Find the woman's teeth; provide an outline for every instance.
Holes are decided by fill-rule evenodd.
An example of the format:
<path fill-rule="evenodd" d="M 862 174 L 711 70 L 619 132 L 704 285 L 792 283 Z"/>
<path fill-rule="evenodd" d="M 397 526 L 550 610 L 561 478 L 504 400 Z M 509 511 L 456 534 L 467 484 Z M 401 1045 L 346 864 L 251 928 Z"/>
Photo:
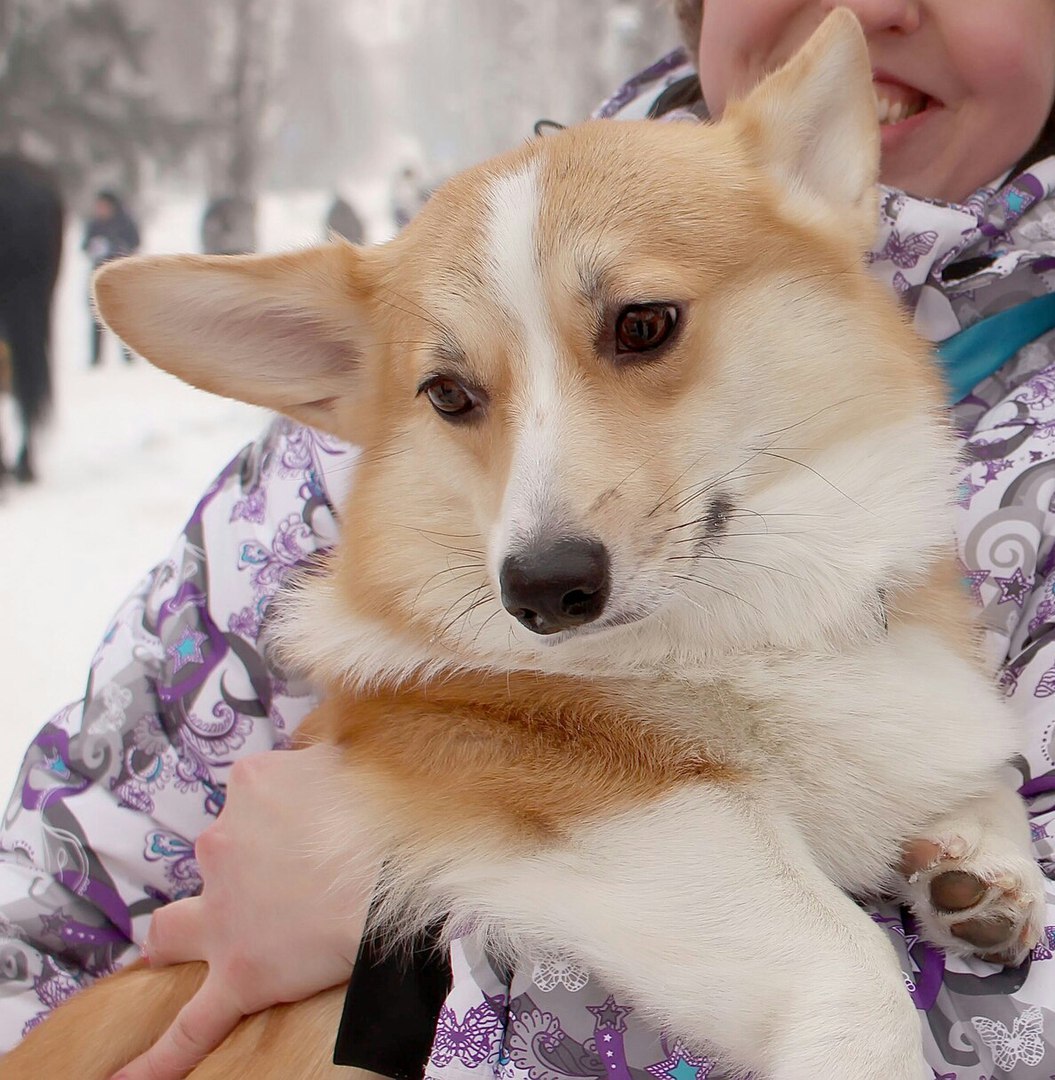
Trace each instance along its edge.
<path fill-rule="evenodd" d="M 893 100 L 877 93 L 877 117 L 880 125 L 892 125 L 915 115 L 924 110 L 926 106 L 926 98 L 920 95 L 911 100 L 901 99 Z"/>

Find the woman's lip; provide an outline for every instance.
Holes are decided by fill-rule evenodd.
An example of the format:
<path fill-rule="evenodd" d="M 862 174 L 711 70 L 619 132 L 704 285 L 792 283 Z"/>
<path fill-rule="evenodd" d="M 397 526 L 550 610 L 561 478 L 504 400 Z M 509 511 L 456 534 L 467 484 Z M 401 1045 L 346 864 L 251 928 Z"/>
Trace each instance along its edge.
<path fill-rule="evenodd" d="M 898 77 L 882 69 L 877 68 L 872 71 L 873 83 L 878 86 L 885 85 L 901 88 L 923 96 L 929 104 L 933 102 L 939 105 L 944 104 L 933 93 L 916 85 Z"/>
<path fill-rule="evenodd" d="M 881 151 L 885 155 L 898 148 L 908 139 L 914 136 L 933 117 L 940 107 L 938 103 L 931 99 L 924 110 L 894 124 L 880 124 Z"/>
<path fill-rule="evenodd" d="M 921 93 L 927 93 L 913 84 L 881 68 L 874 68 L 872 72 L 873 83 L 884 83 L 902 87 Z"/>

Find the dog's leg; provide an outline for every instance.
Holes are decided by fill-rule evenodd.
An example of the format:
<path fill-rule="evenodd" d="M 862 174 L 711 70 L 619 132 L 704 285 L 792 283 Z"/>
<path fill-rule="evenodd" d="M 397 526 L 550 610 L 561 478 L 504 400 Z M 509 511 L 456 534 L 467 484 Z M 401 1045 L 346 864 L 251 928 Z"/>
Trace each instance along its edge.
<path fill-rule="evenodd" d="M 656 1024 L 697 1046 L 713 1046 L 722 1058 L 768 1080 L 836 1080 L 927 1080 L 934 1075 L 923 1059 L 919 1022 L 890 942 L 870 918 L 819 872 L 794 828 L 765 805 L 763 790 L 695 788 L 677 792 L 612 820 L 574 829 L 565 844 L 529 855 L 481 858 L 475 866 L 453 869 L 432 879 L 447 901 L 459 896 L 468 902 L 464 915 L 532 947 L 568 949 L 572 943 L 588 966 Z"/>
<path fill-rule="evenodd" d="M 902 866 L 908 878 L 900 880 L 900 890 L 919 922 L 925 938 L 955 954 L 980 956 L 1000 963 L 1019 964 L 1040 939 L 1044 926 L 1044 876 L 1035 862 L 1024 804 L 1008 784 L 970 801 L 938 821 L 924 835 L 907 846 Z"/>
<path fill-rule="evenodd" d="M 185 964 L 153 971 L 137 963 L 75 995 L 39 1025 L 12 1051 L 0 1058 L 0 1080 L 108 1080 L 118 1069 L 149 1048 L 165 1031 L 183 1005 L 200 986 L 206 973 L 205 964 Z"/>
<path fill-rule="evenodd" d="M 204 980 L 205 964 L 184 964 L 156 970 L 137 964 L 74 996 L 0 1060 L 0 1080 L 107 1080 L 156 1041 Z M 332 1055 L 346 990 L 343 985 L 298 1003 L 275 1007 L 243 1020 L 219 1048 L 190 1074 L 194 1080 L 371 1080 L 374 1074 L 333 1066 Z"/>
<path fill-rule="evenodd" d="M 333 1065 L 332 1056 L 347 987 L 340 986 L 298 1003 L 277 1006 L 244 1020 L 214 1053 L 190 1074 L 189 1080 L 374 1080 L 374 1073 Z"/>

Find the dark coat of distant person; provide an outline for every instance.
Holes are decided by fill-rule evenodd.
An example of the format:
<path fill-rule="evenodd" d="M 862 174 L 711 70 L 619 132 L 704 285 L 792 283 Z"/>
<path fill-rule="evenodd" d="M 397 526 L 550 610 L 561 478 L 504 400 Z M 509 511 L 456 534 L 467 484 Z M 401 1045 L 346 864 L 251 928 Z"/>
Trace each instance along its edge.
<path fill-rule="evenodd" d="M 15 478 L 24 481 L 34 480 L 33 445 L 36 430 L 47 414 L 52 392 L 49 351 L 52 301 L 62 253 L 64 210 L 58 184 L 51 172 L 18 156 L 0 154 L 0 391 L 10 392 L 15 398 L 22 426 L 22 444 L 14 463 Z M 0 482 L 8 471 L 0 447 Z"/>
<path fill-rule="evenodd" d="M 138 226 L 118 195 L 111 191 L 100 191 L 95 198 L 92 214 L 87 223 L 82 248 L 88 255 L 94 269 L 113 259 L 135 253 L 141 244 Z"/>
<path fill-rule="evenodd" d="M 87 222 L 82 247 L 89 259 L 93 270 L 114 259 L 134 254 L 140 247 L 140 234 L 137 224 L 119 196 L 114 191 L 102 190 L 95 196 L 92 212 Z M 101 363 L 102 353 L 103 328 L 93 313 L 90 343 L 91 366 L 96 367 Z M 131 362 L 131 352 L 122 344 L 121 351 L 126 362 Z"/>

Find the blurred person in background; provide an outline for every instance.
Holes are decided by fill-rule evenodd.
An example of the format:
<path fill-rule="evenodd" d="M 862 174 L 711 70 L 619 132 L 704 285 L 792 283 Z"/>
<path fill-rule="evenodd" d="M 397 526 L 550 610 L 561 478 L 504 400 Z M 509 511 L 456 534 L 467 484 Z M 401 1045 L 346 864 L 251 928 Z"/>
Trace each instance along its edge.
<path fill-rule="evenodd" d="M 137 224 L 117 193 L 111 190 L 102 190 L 95 195 L 91 215 L 87 220 L 82 249 L 88 256 L 93 271 L 113 259 L 127 256 L 136 253 L 140 246 L 140 236 Z M 92 310 L 92 324 L 90 362 L 93 367 L 100 366 L 102 356 L 103 328 Z M 131 351 L 122 343 L 120 347 L 125 363 L 131 363 Z"/>
<path fill-rule="evenodd" d="M 209 201 L 204 212 L 201 224 L 201 245 L 203 253 L 213 255 L 239 255 L 252 253 L 256 247 L 255 207 L 251 200 L 237 196 L 218 196 Z"/>
<path fill-rule="evenodd" d="M 393 181 L 391 197 L 392 213 L 397 229 L 404 228 L 428 199 L 429 191 L 423 182 L 416 167 L 411 164 L 407 164 L 399 170 Z"/>
<path fill-rule="evenodd" d="M 363 244 L 365 240 L 365 229 L 362 219 L 347 199 L 338 194 L 334 198 L 326 216 L 324 225 L 326 235 L 335 234 L 354 244 L 359 245 Z"/>
<path fill-rule="evenodd" d="M 121 1072 L 129 1080 L 169 1080 L 184 1075 L 246 1015 L 278 1002 L 298 1000 L 350 978 L 374 884 L 367 867 L 355 881 L 314 880 L 302 856 L 331 810 L 327 794 L 336 752 L 324 746 L 278 754 L 316 702 L 312 690 L 279 668 L 261 633 L 268 606 L 291 571 L 336 542 L 336 512 L 354 474 L 355 450 L 281 417 L 221 472 L 166 558 L 120 607 L 93 660 L 85 695 L 48 723 L 28 751 L 0 836 L 0 907 L 4 931 L 0 1042 L 8 1045 L 83 984 L 146 951 L 153 964 L 205 959 L 210 977 L 151 1052 Z M 1055 466 L 1055 323 L 1016 336 L 992 321 L 1055 291 L 1055 5 L 1049 0 L 995 6 L 987 0 L 842 0 L 861 20 L 876 65 L 882 124 L 884 200 L 871 264 L 914 314 L 917 327 L 932 340 L 963 344 L 967 361 L 950 372 L 954 421 L 965 437 L 965 465 L 955 519 L 966 576 L 983 615 L 987 648 L 1023 721 L 1022 793 L 1029 798 L 1037 856 L 1048 865 L 1055 856 L 1055 777 L 1050 750 L 1055 638 L 1055 532 L 1050 495 Z M 426 1069 L 435 1080 L 479 1075 L 717 1077 L 712 1062 L 667 1037 L 570 957 L 552 956 L 508 970 L 464 941 L 449 953 L 453 984 L 444 1008 L 424 1017 L 436 1047 Z M 909 916 L 886 903 L 869 909 L 889 934 L 923 1020 L 924 1049 L 938 1076 L 991 1074 L 1033 1080 L 1055 1073 L 1055 935 L 1018 969 L 978 961 L 954 964 L 917 937 Z M 814 0 L 675 0 L 686 49 L 669 54 L 624 85 L 595 115 L 605 118 L 697 119 L 720 114 L 726 102 L 794 53 L 836 2 Z M 963 332 L 992 327 L 982 366 Z M 613 1040 L 617 1062 L 598 1055 L 603 1031 Z M 782 942 L 759 940 L 759 955 L 779 957 Z M 349 791 L 341 821 L 355 819 L 355 793 Z M 195 843 L 208 860 L 205 891 Z M 404 1064 L 403 1075 L 421 1075 L 421 1060 Z"/>
<path fill-rule="evenodd" d="M 48 416 L 52 400 L 51 341 L 52 303 L 61 262 L 65 212 L 59 182 L 52 172 L 17 155 L 0 155 L 0 397 L 11 395 L 15 401 L 21 427 L 21 445 L 11 469 L 16 479 L 25 483 L 35 479 L 34 447 L 36 433 Z M 0 444 L 0 485 L 9 472 Z"/>

